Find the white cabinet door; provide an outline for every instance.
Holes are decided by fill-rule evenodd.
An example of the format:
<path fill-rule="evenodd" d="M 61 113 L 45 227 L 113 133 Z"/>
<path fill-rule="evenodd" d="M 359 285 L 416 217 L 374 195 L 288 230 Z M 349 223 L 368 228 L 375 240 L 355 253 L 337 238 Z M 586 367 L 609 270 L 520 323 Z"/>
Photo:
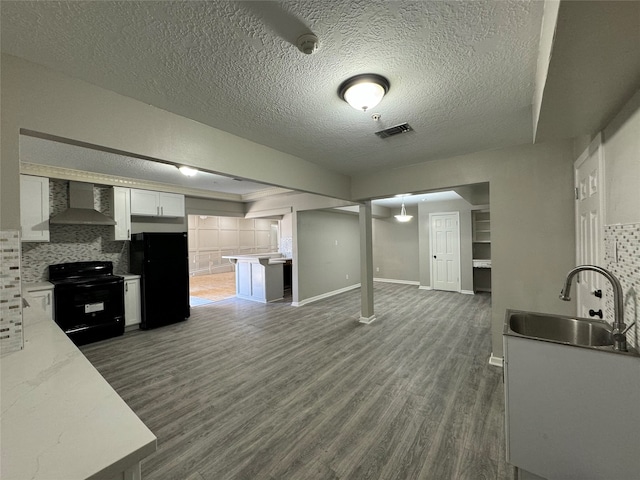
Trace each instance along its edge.
<path fill-rule="evenodd" d="M 158 216 L 159 214 L 158 192 L 145 190 L 131 189 L 130 193 L 131 201 L 131 214 L 141 216 Z"/>
<path fill-rule="evenodd" d="M 132 279 L 130 280 L 125 280 L 124 284 L 125 294 L 125 327 L 140 324 L 141 320 L 140 282 L 140 279 Z"/>
<path fill-rule="evenodd" d="M 20 175 L 20 213 L 21 219 L 22 241 L 48 242 L 50 238 L 49 233 L 49 178 Z"/>
<path fill-rule="evenodd" d="M 184 217 L 185 213 L 184 196 L 185 195 L 160 192 L 159 193 L 160 216 L 169 217 Z"/>
<path fill-rule="evenodd" d="M 142 216 L 167 217 L 185 217 L 184 195 L 169 193 L 144 190 L 131 189 L 131 215 Z"/>
<path fill-rule="evenodd" d="M 131 202 L 130 189 L 121 187 L 113 187 L 111 194 L 111 203 L 113 216 L 116 224 L 113 228 L 113 240 L 131 240 Z"/>

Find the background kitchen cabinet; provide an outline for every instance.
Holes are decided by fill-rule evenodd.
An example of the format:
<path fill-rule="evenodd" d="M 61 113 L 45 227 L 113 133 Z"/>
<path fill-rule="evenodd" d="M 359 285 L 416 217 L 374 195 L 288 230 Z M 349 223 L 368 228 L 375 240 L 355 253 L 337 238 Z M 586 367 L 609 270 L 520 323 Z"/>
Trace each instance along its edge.
<path fill-rule="evenodd" d="M 475 292 L 483 291 L 486 292 L 491 292 L 491 257 L 490 210 L 478 210 L 472 212 L 472 222 L 473 242 L 472 246 L 473 264 L 473 283 Z"/>
<path fill-rule="evenodd" d="M 141 311 L 140 288 L 140 275 L 124 275 L 125 315 L 125 328 L 138 325 L 141 323 Z"/>
<path fill-rule="evenodd" d="M 113 229 L 113 240 L 131 240 L 131 202 L 130 189 L 121 187 L 112 187 L 110 197 L 113 218 L 117 222 Z"/>
<path fill-rule="evenodd" d="M 20 178 L 20 207 L 21 229 L 22 233 L 21 238 L 22 241 L 42 242 L 49 242 L 50 238 L 49 233 L 49 178 L 21 175 Z"/>
<path fill-rule="evenodd" d="M 159 192 L 159 196 L 160 216 L 171 217 L 184 217 L 185 215 L 184 195 L 178 194 Z"/>
<path fill-rule="evenodd" d="M 169 193 L 135 189 L 131 189 L 131 215 L 146 216 L 173 217 L 184 217 L 185 213 L 184 199 L 184 195 Z"/>
<path fill-rule="evenodd" d="M 491 239 L 490 232 L 490 212 L 487 210 L 478 210 L 472 212 L 473 222 L 473 242 L 480 243 L 490 243 Z"/>
<path fill-rule="evenodd" d="M 28 285 L 24 285 L 24 289 L 28 294 L 30 298 L 28 300 L 30 303 L 37 302 L 34 306 L 38 306 L 44 310 L 48 317 L 53 320 L 54 302 L 54 285 L 48 282 L 37 283 Z"/>

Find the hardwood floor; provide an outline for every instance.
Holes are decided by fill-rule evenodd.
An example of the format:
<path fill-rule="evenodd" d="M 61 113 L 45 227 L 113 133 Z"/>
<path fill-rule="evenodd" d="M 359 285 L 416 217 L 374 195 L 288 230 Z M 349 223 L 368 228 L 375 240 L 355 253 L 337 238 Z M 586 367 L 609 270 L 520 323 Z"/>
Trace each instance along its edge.
<path fill-rule="evenodd" d="M 218 301 L 233 297 L 235 297 L 236 291 L 235 276 L 235 272 L 225 272 L 213 274 L 190 276 L 189 279 L 190 291 L 190 295 L 201 298 L 213 301 Z"/>
<path fill-rule="evenodd" d="M 158 451 L 143 462 L 143 478 L 205 480 L 234 479 L 514 479 L 513 469 L 504 462 L 503 401 L 502 369 L 488 365 L 490 350 L 490 296 L 418 290 L 415 286 L 375 283 L 377 321 L 370 325 L 359 324 L 359 290 L 352 291 L 298 308 L 282 303 L 262 304 L 232 298 L 193 310 L 190 320 L 155 330 L 130 332 L 123 337 L 81 347 L 84 353 L 158 438 Z"/>

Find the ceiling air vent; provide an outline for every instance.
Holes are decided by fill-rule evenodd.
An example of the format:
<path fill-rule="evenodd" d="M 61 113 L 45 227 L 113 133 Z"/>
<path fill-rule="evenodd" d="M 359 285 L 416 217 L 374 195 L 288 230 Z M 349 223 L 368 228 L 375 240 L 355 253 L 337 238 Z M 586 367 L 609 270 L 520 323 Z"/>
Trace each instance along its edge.
<path fill-rule="evenodd" d="M 413 131 L 412 127 L 407 123 L 402 123 L 404 124 L 397 125 L 374 133 L 381 138 L 387 138 L 399 134 L 408 132 Z"/>

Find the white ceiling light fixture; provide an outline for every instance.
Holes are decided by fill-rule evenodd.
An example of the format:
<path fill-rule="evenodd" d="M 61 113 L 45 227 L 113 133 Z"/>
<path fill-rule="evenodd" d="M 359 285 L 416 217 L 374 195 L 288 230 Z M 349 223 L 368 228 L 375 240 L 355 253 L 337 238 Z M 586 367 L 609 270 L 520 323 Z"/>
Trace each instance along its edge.
<path fill-rule="evenodd" d="M 396 218 L 398 222 L 408 222 L 414 217 L 411 215 L 407 215 L 405 207 L 404 201 L 403 199 L 401 208 L 401 212 L 399 215 L 395 215 L 395 219 Z M 412 195 L 410 194 L 398 194 L 394 196 L 397 197 L 404 197 Z"/>
<path fill-rule="evenodd" d="M 361 74 L 350 78 L 344 81 L 339 87 L 338 92 L 340 97 L 355 109 L 365 111 L 378 105 L 390 87 L 390 83 L 385 77 L 375 74 Z"/>
<path fill-rule="evenodd" d="M 395 215 L 395 218 L 400 222 L 408 222 L 414 217 L 411 215 L 407 215 L 404 203 L 403 201 L 401 209 L 401 213 L 399 215 Z"/>
<path fill-rule="evenodd" d="M 186 166 L 179 166 L 178 168 L 180 172 L 184 175 L 188 177 L 192 177 L 196 175 L 198 172 L 198 170 L 194 168 Z"/>

